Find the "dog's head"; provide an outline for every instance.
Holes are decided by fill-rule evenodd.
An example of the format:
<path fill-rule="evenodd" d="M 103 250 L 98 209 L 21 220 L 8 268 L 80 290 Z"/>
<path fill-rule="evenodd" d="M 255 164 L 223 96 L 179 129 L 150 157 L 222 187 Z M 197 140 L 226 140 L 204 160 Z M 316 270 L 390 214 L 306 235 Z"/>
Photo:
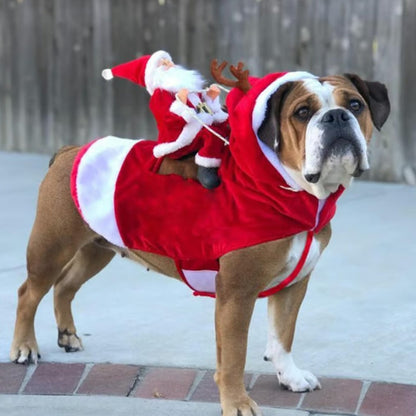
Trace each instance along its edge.
<path fill-rule="evenodd" d="M 283 83 L 268 99 L 265 116 L 257 131 L 258 139 L 275 152 L 286 170 L 299 186 L 319 198 L 324 198 L 338 189 L 339 185 L 346 187 L 350 184 L 352 177 L 360 176 L 369 166 L 367 154 L 367 146 L 372 136 L 373 126 L 380 129 L 385 122 L 390 112 L 390 106 L 386 87 L 382 83 L 365 81 L 353 73 L 344 75 L 316 78 L 312 77 Z"/>

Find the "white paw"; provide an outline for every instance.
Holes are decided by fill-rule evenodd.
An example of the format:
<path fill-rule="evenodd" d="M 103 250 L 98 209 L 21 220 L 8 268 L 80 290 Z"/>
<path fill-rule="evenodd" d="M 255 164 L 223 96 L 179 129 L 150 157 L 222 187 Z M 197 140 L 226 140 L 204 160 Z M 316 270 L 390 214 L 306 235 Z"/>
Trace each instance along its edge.
<path fill-rule="evenodd" d="M 312 391 L 316 389 L 321 389 L 321 386 L 318 380 L 311 372 L 294 367 L 284 372 L 280 371 L 277 372 L 277 376 L 280 384 L 290 390 L 294 392 L 299 392 Z"/>

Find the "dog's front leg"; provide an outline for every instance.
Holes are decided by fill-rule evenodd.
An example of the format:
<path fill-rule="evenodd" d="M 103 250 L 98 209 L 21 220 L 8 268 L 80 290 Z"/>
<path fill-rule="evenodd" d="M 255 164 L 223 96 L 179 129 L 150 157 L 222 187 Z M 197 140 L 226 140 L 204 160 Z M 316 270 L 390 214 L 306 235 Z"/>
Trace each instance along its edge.
<path fill-rule="evenodd" d="M 268 339 L 265 355 L 266 361 L 272 361 L 280 384 L 295 392 L 311 391 L 321 387 L 317 378 L 311 373 L 305 370 L 299 369 L 294 362 L 291 351 L 298 312 L 306 292 L 309 276 L 299 282 L 288 287 L 272 296 L 268 298 L 268 316 L 269 320 Z"/>
<path fill-rule="evenodd" d="M 223 416 L 260 416 L 261 412 L 255 402 L 249 398 L 244 385 L 244 372 L 246 356 L 248 329 L 257 295 L 257 293 L 246 293 L 241 288 L 228 286 L 219 274 L 217 278 L 217 291 L 215 319 L 217 348 L 217 368 L 215 379 L 219 389 Z"/>

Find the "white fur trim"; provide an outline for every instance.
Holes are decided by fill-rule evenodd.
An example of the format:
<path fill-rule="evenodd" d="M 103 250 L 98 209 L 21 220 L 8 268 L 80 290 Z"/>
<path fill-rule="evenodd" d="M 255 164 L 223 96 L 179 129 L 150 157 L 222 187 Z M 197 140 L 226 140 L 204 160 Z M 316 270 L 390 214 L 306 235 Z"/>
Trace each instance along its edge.
<path fill-rule="evenodd" d="M 213 100 L 208 96 L 206 91 L 205 90 L 202 94 L 202 97 L 209 107 L 214 113 L 220 111 L 221 109 L 221 105 L 219 97 Z"/>
<path fill-rule="evenodd" d="M 195 110 L 191 108 L 190 107 L 179 100 L 175 100 L 171 105 L 169 111 L 183 118 L 186 122 L 190 122 L 196 114 Z"/>
<path fill-rule="evenodd" d="M 83 217 L 91 229 L 102 235 L 106 239 L 117 246 L 124 247 L 124 243 L 119 232 L 116 220 L 114 208 L 114 195 L 116 184 L 120 169 L 123 164 L 126 157 L 138 140 L 122 139 L 112 136 L 108 136 L 94 142 L 87 151 L 82 158 L 79 165 L 76 180 L 76 186 L 79 205 Z"/>
<path fill-rule="evenodd" d="M 201 113 L 197 113 L 197 116 L 199 120 L 205 124 L 210 125 L 213 123 L 214 119 L 212 115 L 204 112 L 199 112 Z"/>
<path fill-rule="evenodd" d="M 258 137 L 257 132 L 265 118 L 267 107 L 267 103 L 272 94 L 274 94 L 284 83 L 291 82 L 307 79 L 316 79 L 317 77 L 309 72 L 301 71 L 296 71 L 292 72 L 289 72 L 277 79 L 261 92 L 257 98 L 253 111 L 252 118 L 252 124 L 253 130 L 256 135 L 260 148 L 268 160 L 281 175 L 289 186 L 296 190 L 304 190 L 288 173 L 279 159 L 276 153 L 261 141 Z"/>
<path fill-rule="evenodd" d="M 198 152 L 195 156 L 195 163 L 200 166 L 202 166 L 208 168 L 216 168 L 220 166 L 221 164 L 221 159 L 219 158 L 213 158 L 201 156 Z"/>
<path fill-rule="evenodd" d="M 156 145 L 153 150 L 153 155 L 157 158 L 170 154 L 190 144 L 194 139 L 200 130 L 201 130 L 202 126 L 197 120 L 192 119 L 187 125 L 185 125 L 177 139 L 173 142 L 163 143 Z"/>
<path fill-rule="evenodd" d="M 222 123 L 228 119 L 228 114 L 222 110 L 221 103 L 219 97 L 218 97 L 214 100 L 212 100 L 207 94 L 205 90 L 202 95 L 203 98 L 206 103 L 213 113 L 213 121 L 218 123 Z"/>
<path fill-rule="evenodd" d="M 213 114 L 214 122 L 221 123 L 227 120 L 228 118 L 228 113 L 225 112 L 221 110 L 217 112 L 216 112 Z"/>
<path fill-rule="evenodd" d="M 173 62 L 172 58 L 168 52 L 160 50 L 153 53 L 149 59 L 146 65 L 145 72 L 145 82 L 146 88 L 150 95 L 152 95 L 154 91 L 153 84 L 153 73 L 159 65 L 160 59 L 167 59 Z"/>
<path fill-rule="evenodd" d="M 265 354 L 265 358 L 273 363 L 279 382 L 283 384 L 289 388 L 289 390 L 302 392 L 306 390 L 311 391 L 317 388 L 320 388 L 320 384 L 318 380 L 313 374 L 308 371 L 299 369 L 294 362 L 291 352 L 286 350 L 279 338 L 279 334 L 276 328 L 276 310 L 274 305 L 275 304 L 269 301 L 268 306 L 268 339 Z M 303 250 L 304 245 L 303 245 L 301 250 Z M 296 237 L 300 235 L 299 233 Z"/>
<path fill-rule="evenodd" d="M 213 270 L 182 270 L 183 273 L 188 283 L 193 289 L 197 291 L 204 292 L 215 293 L 216 289 L 215 284 L 215 279 L 218 272 Z"/>
<path fill-rule="evenodd" d="M 106 69 L 104 69 L 101 74 L 104 79 L 106 80 L 110 80 L 114 78 L 113 73 L 112 75 L 112 70 L 108 68 Z"/>

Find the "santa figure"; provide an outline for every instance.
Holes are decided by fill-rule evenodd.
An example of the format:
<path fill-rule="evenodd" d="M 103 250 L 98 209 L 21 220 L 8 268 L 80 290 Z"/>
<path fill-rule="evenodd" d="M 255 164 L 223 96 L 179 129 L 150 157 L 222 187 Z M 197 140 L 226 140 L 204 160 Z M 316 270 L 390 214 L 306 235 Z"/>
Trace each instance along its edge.
<path fill-rule="evenodd" d="M 154 53 L 103 71 L 102 76 L 107 80 L 117 77 L 125 78 L 147 89 L 151 97 L 149 105 L 157 123 L 158 133 L 157 144 L 154 148 L 153 154 L 157 158 L 166 156 L 175 160 L 191 154 L 195 154 L 195 161 L 198 166 L 198 179 L 205 188 L 212 189 L 219 185 L 218 169 L 221 163 L 224 150 L 224 142 L 212 132 L 205 128 L 204 124 L 221 136 L 226 138 L 229 133 L 228 114 L 222 110 L 219 98 L 220 89 L 214 84 L 204 91 L 203 86 L 205 81 L 199 73 L 193 70 L 188 70 L 173 63 L 171 56 L 166 52 L 161 50 Z"/>

